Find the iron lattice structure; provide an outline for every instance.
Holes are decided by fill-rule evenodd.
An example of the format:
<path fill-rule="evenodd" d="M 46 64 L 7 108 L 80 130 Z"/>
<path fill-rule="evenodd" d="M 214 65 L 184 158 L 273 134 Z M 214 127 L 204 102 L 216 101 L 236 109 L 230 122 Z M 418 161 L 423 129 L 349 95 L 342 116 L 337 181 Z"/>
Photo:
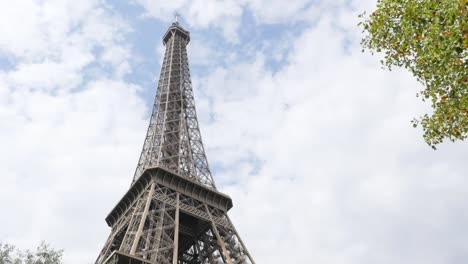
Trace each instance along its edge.
<path fill-rule="evenodd" d="M 197 264 L 220 263 L 236 264 L 240 263 L 251 264 L 255 263 L 226 213 L 233 205 L 230 197 L 217 191 L 208 164 L 202 141 L 197 119 L 186 48 L 190 40 L 189 32 L 185 30 L 175 21 L 169 28 L 163 38 L 163 42 L 166 48 L 152 114 L 143 149 L 135 173 L 131 187 L 107 217 L 106 221 L 112 229 L 110 235 L 97 259 L 95 264 L 154 264 L 158 263 L 187 264 Z"/>

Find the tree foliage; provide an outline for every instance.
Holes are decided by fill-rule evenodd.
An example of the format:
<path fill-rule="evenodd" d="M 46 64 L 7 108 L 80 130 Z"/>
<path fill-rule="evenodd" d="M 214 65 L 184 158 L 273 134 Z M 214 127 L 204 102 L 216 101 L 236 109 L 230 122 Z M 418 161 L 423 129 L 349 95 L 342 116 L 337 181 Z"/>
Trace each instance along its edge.
<path fill-rule="evenodd" d="M 62 264 L 62 250 L 56 250 L 52 248 L 47 244 L 43 242 L 38 246 L 35 252 L 32 252 L 28 250 L 23 251 L 17 250 L 14 246 L 9 244 L 5 244 L 0 242 L 0 264 Z"/>
<path fill-rule="evenodd" d="M 468 0 L 377 0 L 377 9 L 368 16 L 364 13 L 360 15 L 362 20 L 359 24 L 363 27 L 363 32 L 366 34 L 362 41 L 363 48 L 373 52 L 383 52 L 382 64 L 390 69 L 395 66 L 407 68 L 425 88 L 417 94 L 424 101 L 431 101 L 433 112 L 413 120 L 414 127 L 420 126 L 423 128 L 425 141 L 434 148 L 445 139 L 453 141 L 466 139 L 468 135 L 468 6 Z"/>

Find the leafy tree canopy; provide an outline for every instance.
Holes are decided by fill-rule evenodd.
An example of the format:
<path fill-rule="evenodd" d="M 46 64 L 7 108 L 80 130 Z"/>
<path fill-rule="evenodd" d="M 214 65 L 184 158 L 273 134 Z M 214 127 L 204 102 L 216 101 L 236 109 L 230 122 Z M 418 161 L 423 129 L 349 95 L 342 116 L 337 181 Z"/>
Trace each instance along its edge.
<path fill-rule="evenodd" d="M 0 241 L 0 264 L 62 264 L 62 250 L 56 250 L 52 248 L 47 244 L 43 242 L 38 246 L 35 252 L 32 252 L 28 250 L 22 251 L 16 249 L 13 245 L 2 243 Z"/>
<path fill-rule="evenodd" d="M 380 62 L 390 70 L 394 66 L 407 68 L 425 88 L 417 94 L 424 101 L 430 101 L 434 112 L 412 120 L 414 127 L 421 126 L 424 132 L 423 136 L 426 142 L 435 149 L 435 145 L 446 139 L 453 141 L 466 139 L 468 135 L 468 6 L 468 0 L 377 0 L 377 9 L 368 16 L 364 13 L 360 15 L 362 20 L 359 24 L 363 29 L 365 36 L 362 41 L 363 48 L 373 52 L 383 52 L 384 57 Z"/>

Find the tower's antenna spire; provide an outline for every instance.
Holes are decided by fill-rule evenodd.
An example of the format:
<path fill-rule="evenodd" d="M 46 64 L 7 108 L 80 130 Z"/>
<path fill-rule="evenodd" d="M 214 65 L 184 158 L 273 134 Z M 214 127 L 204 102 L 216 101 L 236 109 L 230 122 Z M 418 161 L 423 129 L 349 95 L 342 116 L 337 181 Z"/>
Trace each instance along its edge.
<path fill-rule="evenodd" d="M 178 22 L 180 14 L 176 11 L 174 13 L 175 18 L 175 22 L 178 23 L 179 21 Z"/>

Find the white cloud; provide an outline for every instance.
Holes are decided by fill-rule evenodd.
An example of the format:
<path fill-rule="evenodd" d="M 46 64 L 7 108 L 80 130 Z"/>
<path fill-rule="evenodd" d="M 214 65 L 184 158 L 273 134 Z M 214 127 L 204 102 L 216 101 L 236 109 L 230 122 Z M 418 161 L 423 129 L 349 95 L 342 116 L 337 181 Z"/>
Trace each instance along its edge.
<path fill-rule="evenodd" d="M 129 74 L 131 71 L 130 65 L 128 61 L 129 61 L 131 55 L 130 53 L 130 49 L 126 47 L 120 46 L 113 46 L 107 49 L 106 49 L 102 55 L 102 61 L 106 63 L 110 63 L 115 69 L 115 74 L 116 78 L 121 78 L 127 74 Z"/>
<path fill-rule="evenodd" d="M 248 5 L 252 11 L 254 15 L 261 23 L 275 23 L 297 21 L 296 19 L 300 18 L 299 14 L 301 14 L 306 7 L 312 5 L 311 1 L 307 0 L 281 1 L 283 0 L 253 0 L 249 1 L 246 1 Z"/>
<path fill-rule="evenodd" d="M 140 88 L 133 84 L 125 82 L 122 78 L 128 72 L 129 48 L 121 42 L 129 29 L 125 22 L 99 1 L 16 1 L 0 6 L 0 54 L 12 61 L 12 67 L 0 71 L 0 144 L 3 148 L 0 152 L 1 175 L 0 192 L 1 210 L 7 217 L 0 217 L 0 241 L 13 243 L 22 248 L 33 248 L 42 240 L 49 241 L 54 247 L 66 249 L 65 263 L 88 263 L 97 255 L 96 248 L 100 247 L 107 233 L 103 219 L 105 213 L 129 184 L 126 176 L 132 173 L 138 154 L 136 145 L 140 145 L 146 124 L 144 117 L 146 111 L 145 102 L 137 94 Z M 89 76 L 84 69 L 89 66 L 100 68 L 102 75 Z M 122 191 L 112 195 L 116 189 Z"/>
<path fill-rule="evenodd" d="M 81 24 L 86 21 L 86 17 L 90 20 L 99 15 L 92 12 L 100 12 L 97 1 L 91 0 L 80 1 L 78 4 L 76 1 L 63 1 L 55 0 L 46 2 L 29 0 L 21 0 L 12 2 L 2 2 L 0 6 L 2 13 L 0 20 L 0 32 L 2 32 L 2 36 L 0 36 L 0 50 L 8 54 L 11 54 L 20 58 L 32 60 L 39 60 L 47 56 L 57 56 L 62 46 L 70 44 L 63 39 L 69 37 L 72 30 L 78 29 Z"/>
<path fill-rule="evenodd" d="M 3 73 L 5 79 L 16 89 L 22 89 L 22 88 L 38 90 L 39 89 L 53 90 L 59 87 L 63 89 L 66 88 L 70 89 L 75 87 L 81 83 L 81 75 L 80 71 L 82 68 L 93 60 L 93 56 L 89 53 L 85 54 L 80 54 L 80 57 L 76 60 L 68 60 L 66 55 L 61 62 L 46 60 L 39 63 L 25 63 L 17 65 L 15 71 Z"/>
<path fill-rule="evenodd" d="M 222 164 L 223 170 L 214 177 L 225 184 L 223 190 L 233 196 L 235 205 L 231 216 L 258 263 L 459 263 L 467 257 L 463 239 L 468 232 L 462 223 L 468 219 L 462 212 L 467 211 L 465 186 L 468 182 L 464 174 L 468 168 L 462 157 L 466 155 L 466 143 L 443 144 L 438 151 L 433 151 L 423 142 L 420 131 L 411 127 L 411 118 L 425 111 L 426 107 L 414 96 L 421 86 L 404 71 L 385 72 L 379 68 L 378 59 L 360 52 L 357 28 L 339 27 L 355 17 L 343 12 L 345 18 L 323 14 L 319 24 L 307 30 L 292 41 L 293 47 L 286 66 L 274 75 L 267 70 L 260 55 L 254 63 L 235 65 L 213 71 L 211 75 L 200 80 L 198 85 L 205 96 L 198 98 L 209 112 L 202 112 L 202 116 L 213 115 L 215 122 L 203 122 L 202 126 L 211 164 Z M 253 170 L 257 161 L 261 161 L 259 170 Z M 253 154 L 254 160 L 246 160 L 244 156 Z M 348 49 L 342 44 L 350 41 Z"/>
<path fill-rule="evenodd" d="M 144 102 L 136 94 L 137 87 L 112 80 L 98 80 L 89 83 L 81 92 L 58 96 L 42 93 L 24 93 L 20 96 L 16 96 L 11 106 L 17 107 L 2 116 L 2 120 L 9 120 L 7 124 L 0 125 L 2 133 L 1 142 L 4 150 L 0 154 L 2 179 L 1 190 L 2 209 L 11 213 L 12 217 L 1 218 L 3 228 L 0 232 L 0 237 L 23 247 L 32 247 L 43 238 L 57 247 L 67 249 L 66 261 L 70 263 L 85 263 L 96 254 L 90 252 L 72 260 L 70 256 L 79 252 L 99 247 L 106 234 L 105 224 L 102 220 L 104 215 L 120 194 L 113 191 L 117 190 L 124 191 L 129 183 L 125 176 L 130 175 L 138 153 L 134 145 L 139 145 L 146 123 L 142 118 L 144 113 Z M 96 232 L 96 226 L 101 226 L 101 232 Z M 4 113 L 2 104 L 0 113 Z M 21 99 L 23 103 L 15 102 Z"/>
<path fill-rule="evenodd" d="M 144 7 L 147 15 L 152 16 L 167 22 L 173 22 L 175 12 L 179 12 L 190 28 L 200 28 L 204 29 L 211 28 L 215 28 L 221 31 L 227 40 L 234 42 L 238 41 L 237 31 L 239 26 L 241 16 L 243 11 L 242 6 L 242 1 L 228 0 L 205 1 L 201 0 L 189 1 L 184 0 L 176 1 L 137 0 L 133 0 Z"/>
<path fill-rule="evenodd" d="M 335 10 L 338 12 L 347 6 L 354 7 L 357 3 L 353 1 L 336 1 L 332 2 L 322 1 L 298 0 L 291 1 L 275 0 L 202 0 L 189 1 L 185 0 L 171 1 L 143 0 L 134 0 L 134 2 L 145 8 L 146 15 L 158 18 L 166 22 L 173 22 L 175 12 L 180 13 L 190 28 L 195 29 L 200 29 L 214 28 L 220 30 L 228 41 L 235 42 L 239 41 L 238 31 L 244 13 L 249 12 L 259 24 L 289 24 L 304 21 L 315 21 L 319 19 L 321 15 L 331 10 Z M 370 5 L 371 1 L 368 1 L 366 7 Z"/>
<path fill-rule="evenodd" d="M 197 39 L 191 39 L 188 50 L 189 61 L 190 65 L 195 66 L 214 66 L 216 62 L 218 62 L 221 55 L 216 49 L 209 41 L 205 41 Z M 161 58 L 164 54 L 164 51 L 161 51 Z"/>

